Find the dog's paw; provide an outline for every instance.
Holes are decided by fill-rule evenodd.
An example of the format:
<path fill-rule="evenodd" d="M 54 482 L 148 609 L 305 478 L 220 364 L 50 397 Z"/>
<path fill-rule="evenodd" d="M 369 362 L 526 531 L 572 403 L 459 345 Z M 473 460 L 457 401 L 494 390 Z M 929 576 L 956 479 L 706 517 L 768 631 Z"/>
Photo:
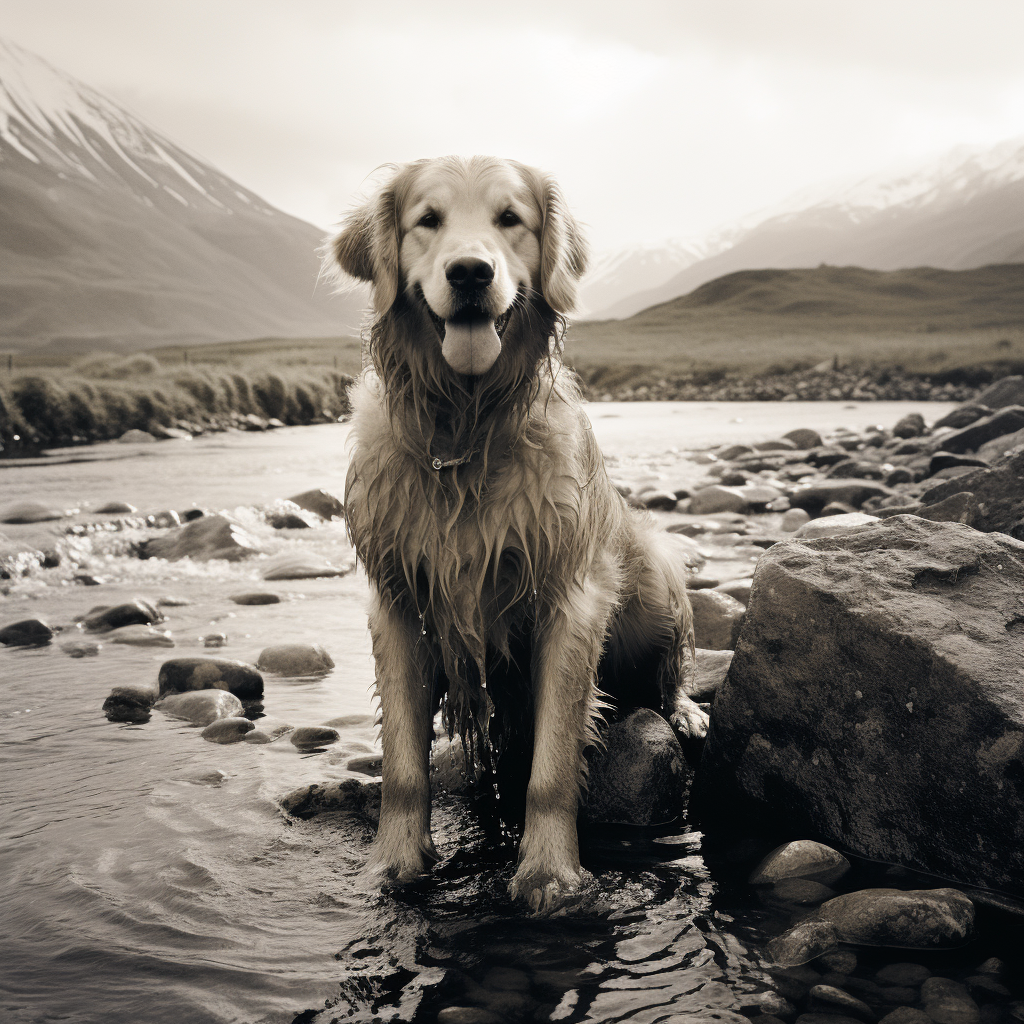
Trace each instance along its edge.
<path fill-rule="evenodd" d="M 706 738 L 710 723 L 708 713 L 699 705 L 691 700 L 676 709 L 669 719 L 670 724 L 680 739 L 701 739 Z"/>
<path fill-rule="evenodd" d="M 375 844 L 366 864 L 366 871 L 379 885 L 404 886 L 414 884 L 429 876 L 433 864 L 440 858 L 431 840 L 428 838 L 414 844 L 408 844 L 403 847 L 379 841 Z"/>
<path fill-rule="evenodd" d="M 586 872 L 581 870 L 578 874 L 560 877 L 544 874 L 515 875 L 509 885 L 509 893 L 512 899 L 525 905 L 531 913 L 538 915 L 546 915 L 558 910 L 574 900 L 579 895 L 584 878 L 593 878 Z"/>

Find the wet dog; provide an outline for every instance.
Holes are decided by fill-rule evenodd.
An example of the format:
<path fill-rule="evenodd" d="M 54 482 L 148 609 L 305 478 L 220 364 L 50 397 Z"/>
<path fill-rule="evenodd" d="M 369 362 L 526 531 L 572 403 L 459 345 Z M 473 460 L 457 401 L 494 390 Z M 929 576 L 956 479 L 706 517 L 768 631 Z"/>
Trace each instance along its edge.
<path fill-rule="evenodd" d="M 372 283 L 374 314 L 369 330 L 369 363 L 351 394 L 353 447 L 345 500 L 348 528 L 372 589 L 370 621 L 383 745 L 382 808 L 370 864 L 389 878 L 403 883 L 423 875 L 437 856 L 430 834 L 429 754 L 437 711 L 479 762 L 527 779 L 522 840 L 510 891 L 536 911 L 548 908 L 581 880 L 575 818 L 586 776 L 584 749 L 597 740 L 601 705 L 661 707 L 682 735 L 703 735 L 708 719 L 684 692 L 693 663 L 693 633 L 683 563 L 673 536 L 656 529 L 649 514 L 629 508 L 609 480 L 573 376 L 560 366 L 561 337 L 588 259 L 584 241 L 555 181 L 532 168 L 505 159 L 448 157 L 400 165 L 372 198 L 352 213 L 326 248 L 346 275 Z"/>

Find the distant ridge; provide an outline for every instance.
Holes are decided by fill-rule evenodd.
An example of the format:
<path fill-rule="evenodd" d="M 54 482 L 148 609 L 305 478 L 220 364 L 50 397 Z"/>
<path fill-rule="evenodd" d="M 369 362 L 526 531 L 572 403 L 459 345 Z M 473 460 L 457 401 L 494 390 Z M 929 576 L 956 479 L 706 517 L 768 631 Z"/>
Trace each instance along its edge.
<path fill-rule="evenodd" d="M 738 271 L 704 283 L 689 293 L 624 319 L 573 324 L 566 341 L 567 357 L 577 365 L 626 365 L 680 369 L 699 365 L 764 366 L 774 362 L 814 362 L 837 355 L 842 359 L 914 364 L 919 369 L 940 369 L 946 364 L 1011 360 L 1024 361 L 1024 262 L 956 271 L 927 267 L 882 272 L 852 266 Z"/>
<path fill-rule="evenodd" d="M 898 173 L 882 173 L 840 188 L 818 187 L 800 192 L 775 208 L 751 216 L 703 242 L 703 257 L 692 261 L 666 280 L 652 277 L 652 285 L 619 299 L 591 308 L 590 319 L 624 318 L 692 291 L 703 283 L 735 271 L 767 267 L 796 268 L 825 264 L 887 270 L 927 266 L 955 271 L 1024 260 L 1024 137 L 987 147 L 956 147 L 938 159 Z M 605 293 L 614 295 L 614 282 L 604 282 Z"/>
<path fill-rule="evenodd" d="M 284 213 L 172 141 L 111 100 L 17 46 L 0 40 L 0 346 L 15 349 L 35 346 L 137 348 L 172 343 L 197 343 L 271 336 L 337 336 L 358 331 L 362 296 L 333 297 L 327 285 L 317 285 L 319 266 L 315 251 L 324 231 Z"/>

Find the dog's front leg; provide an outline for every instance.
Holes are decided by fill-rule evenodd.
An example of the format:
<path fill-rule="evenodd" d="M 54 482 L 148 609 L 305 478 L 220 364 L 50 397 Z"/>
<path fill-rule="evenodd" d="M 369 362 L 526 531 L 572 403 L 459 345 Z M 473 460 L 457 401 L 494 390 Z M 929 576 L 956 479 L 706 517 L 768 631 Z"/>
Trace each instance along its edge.
<path fill-rule="evenodd" d="M 417 619 L 411 619 L 376 592 L 369 617 L 381 715 L 381 738 L 383 751 L 381 812 L 378 830 L 369 861 L 369 867 L 402 884 L 423 876 L 438 857 L 430 836 L 429 748 L 433 737 L 431 687 L 425 671 L 425 658 Z"/>
<path fill-rule="evenodd" d="M 525 900 L 533 911 L 545 911 L 556 903 L 560 894 L 577 886 L 581 875 L 576 824 L 584 768 L 583 751 L 594 736 L 596 709 L 596 670 L 611 615 L 612 602 L 600 588 L 592 584 L 577 589 L 540 621 L 536 633 L 533 672 L 534 704 L 534 746 L 530 780 L 527 791 L 525 823 L 518 867 L 510 885 L 511 896 Z"/>

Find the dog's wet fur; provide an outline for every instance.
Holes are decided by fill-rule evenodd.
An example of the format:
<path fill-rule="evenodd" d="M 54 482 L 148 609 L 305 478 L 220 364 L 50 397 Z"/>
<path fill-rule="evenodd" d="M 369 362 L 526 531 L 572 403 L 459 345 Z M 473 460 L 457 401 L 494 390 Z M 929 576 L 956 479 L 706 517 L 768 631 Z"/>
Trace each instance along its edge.
<path fill-rule="evenodd" d="M 326 250 L 344 273 L 373 284 L 367 367 L 351 390 L 353 446 L 345 499 L 348 528 L 372 589 L 370 617 L 383 750 L 382 809 L 369 866 L 399 884 L 420 878 L 437 857 L 430 835 L 429 753 L 438 709 L 450 733 L 458 733 L 477 762 L 525 783 L 525 811 L 518 863 L 509 891 L 537 912 L 551 908 L 581 880 L 575 817 L 586 778 L 585 748 L 597 741 L 602 706 L 660 708 L 683 737 L 704 735 L 708 719 L 685 693 L 693 665 L 693 634 L 683 558 L 673 536 L 657 529 L 649 514 L 629 508 L 609 480 L 572 374 L 560 366 L 561 338 L 588 260 L 584 240 L 554 180 L 536 170 L 506 159 L 445 157 L 402 165 L 346 222 Z"/>

